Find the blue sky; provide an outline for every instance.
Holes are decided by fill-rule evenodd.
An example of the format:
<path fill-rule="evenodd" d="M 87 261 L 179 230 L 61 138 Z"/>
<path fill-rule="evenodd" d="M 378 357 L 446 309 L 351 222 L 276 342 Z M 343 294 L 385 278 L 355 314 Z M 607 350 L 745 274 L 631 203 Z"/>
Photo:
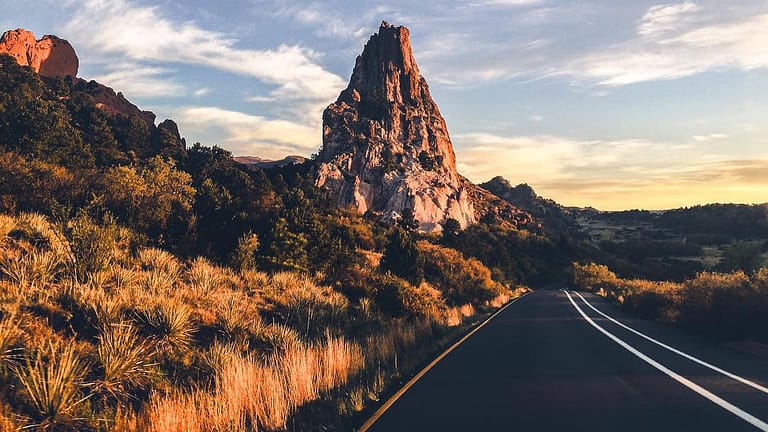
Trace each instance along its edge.
<path fill-rule="evenodd" d="M 0 28 L 24 27 L 39 36 L 53 33 L 72 42 L 81 60 L 80 76 L 110 85 L 143 108 L 177 120 L 187 141 L 221 145 L 235 154 L 277 158 L 291 154 L 308 156 L 320 147 L 321 112 L 343 89 L 364 43 L 382 20 L 409 27 L 416 59 L 447 122 L 455 147 L 460 172 L 478 183 L 500 174 L 514 183 L 528 182 L 540 193 L 567 205 L 592 206 L 603 209 L 666 208 L 709 202 L 767 202 L 768 193 L 768 1 L 742 0 L 721 1 L 513 0 L 458 0 L 437 2 L 313 1 L 288 2 L 271 0 L 223 1 L 43 0 L 25 2 L 1 0 Z"/>

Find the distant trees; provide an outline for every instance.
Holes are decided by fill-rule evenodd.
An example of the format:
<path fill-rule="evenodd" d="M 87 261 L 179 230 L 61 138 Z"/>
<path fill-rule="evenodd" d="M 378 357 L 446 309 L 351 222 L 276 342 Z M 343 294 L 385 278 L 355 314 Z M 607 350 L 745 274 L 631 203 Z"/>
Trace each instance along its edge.
<path fill-rule="evenodd" d="M 422 240 L 416 245 L 424 258 L 424 272 L 425 278 L 440 289 L 444 294 L 449 305 L 459 305 L 469 303 L 480 304 L 495 297 L 504 291 L 504 287 L 493 279 L 490 270 L 478 260 L 473 258 L 466 258 L 457 250 L 437 245 Z"/>

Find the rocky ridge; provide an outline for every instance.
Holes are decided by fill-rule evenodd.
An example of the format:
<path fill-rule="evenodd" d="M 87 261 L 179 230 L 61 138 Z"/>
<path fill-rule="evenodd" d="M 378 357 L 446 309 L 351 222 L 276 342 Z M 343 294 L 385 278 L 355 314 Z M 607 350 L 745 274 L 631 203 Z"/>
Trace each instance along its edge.
<path fill-rule="evenodd" d="M 323 117 L 323 145 L 318 157 L 317 185 L 329 191 L 339 205 L 356 209 L 360 213 L 372 212 L 386 219 L 398 219 L 403 209 L 410 208 L 424 231 L 439 231 L 446 220 L 453 217 L 464 227 L 476 222 L 475 210 L 467 188 L 456 170 L 454 151 L 444 119 L 430 94 L 427 82 L 421 75 L 412 53 L 409 30 L 383 22 L 378 32 L 372 36 L 357 60 L 348 86 L 325 111 Z"/>
<path fill-rule="evenodd" d="M 96 107 L 112 115 L 118 115 L 129 118 L 139 118 L 144 122 L 153 134 L 164 134 L 169 136 L 176 146 L 183 149 L 186 143 L 179 133 L 178 127 L 173 120 L 167 119 L 155 126 L 156 116 L 150 111 L 143 111 L 126 99 L 122 93 L 116 92 L 111 88 L 92 80 L 88 81 L 78 78 L 79 60 L 75 50 L 69 42 L 54 35 L 46 35 L 37 40 L 32 32 L 20 28 L 15 30 L 7 30 L 0 38 L 0 54 L 7 54 L 14 58 L 18 64 L 29 67 L 43 77 L 52 78 L 65 78 L 71 81 L 74 88 L 87 94 L 93 98 Z"/>

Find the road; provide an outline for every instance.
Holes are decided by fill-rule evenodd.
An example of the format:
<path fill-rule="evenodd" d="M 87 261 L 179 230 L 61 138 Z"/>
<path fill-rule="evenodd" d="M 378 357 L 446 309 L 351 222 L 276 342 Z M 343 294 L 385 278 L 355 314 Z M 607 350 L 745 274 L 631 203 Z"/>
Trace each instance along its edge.
<path fill-rule="evenodd" d="M 371 425 L 367 432 L 452 431 L 744 431 L 768 430 L 768 359 L 757 357 L 658 323 L 633 318 L 595 295 L 542 289 L 524 297 L 510 305 L 429 370 Z"/>

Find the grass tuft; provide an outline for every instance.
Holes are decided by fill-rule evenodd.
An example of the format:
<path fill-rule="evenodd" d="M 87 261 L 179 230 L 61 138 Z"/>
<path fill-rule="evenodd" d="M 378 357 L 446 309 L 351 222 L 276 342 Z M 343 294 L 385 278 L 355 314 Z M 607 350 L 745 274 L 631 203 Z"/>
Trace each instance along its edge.
<path fill-rule="evenodd" d="M 33 417 L 38 428 L 45 430 L 59 425 L 64 426 L 75 424 L 83 419 L 76 416 L 76 409 L 88 398 L 83 396 L 81 389 L 85 384 L 84 379 L 88 370 L 88 364 L 80 355 L 73 344 L 64 344 L 57 346 L 52 343 L 44 350 L 39 351 L 36 355 L 17 368 L 17 377 L 28 399 L 33 410 Z"/>
<path fill-rule="evenodd" d="M 155 338 L 161 348 L 168 348 L 176 350 L 182 350 L 187 348 L 192 344 L 196 329 L 191 317 L 191 307 L 174 299 L 166 299 L 148 307 L 142 308 L 135 312 L 136 321 L 150 334 Z"/>
<path fill-rule="evenodd" d="M 128 324 L 120 324 L 107 327 L 98 338 L 96 349 L 99 365 L 99 378 L 94 385 L 95 391 L 116 400 L 126 400 L 132 397 L 132 390 L 145 387 L 152 379 L 156 372 L 156 364 L 151 361 L 154 350 L 148 341 L 140 339 L 132 325 Z"/>

